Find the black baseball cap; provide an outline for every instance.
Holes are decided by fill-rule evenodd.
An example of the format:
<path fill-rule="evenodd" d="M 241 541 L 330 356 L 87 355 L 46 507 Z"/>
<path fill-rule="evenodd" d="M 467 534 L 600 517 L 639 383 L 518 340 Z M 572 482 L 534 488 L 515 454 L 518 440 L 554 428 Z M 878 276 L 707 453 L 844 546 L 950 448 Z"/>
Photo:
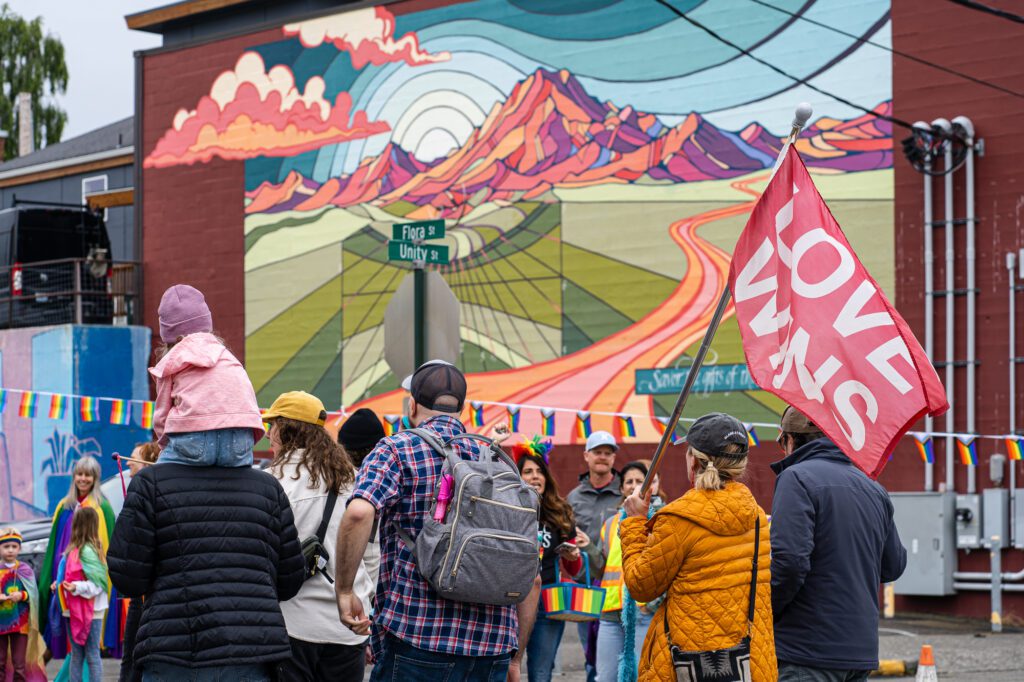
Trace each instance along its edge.
<path fill-rule="evenodd" d="M 722 413 L 709 413 L 697 419 L 690 428 L 684 440 L 695 449 L 705 454 L 718 457 L 729 457 L 740 459 L 747 456 L 749 448 L 749 441 L 747 431 L 741 422 L 730 415 Z M 728 445 L 742 446 L 740 452 L 725 452 Z"/>
<path fill-rule="evenodd" d="M 410 391 L 413 399 L 418 404 L 433 411 L 458 414 L 463 410 L 467 389 L 467 385 L 465 377 L 459 369 L 453 365 L 432 363 L 422 365 L 414 372 L 410 385 Z M 444 396 L 451 396 L 457 400 L 457 406 L 442 404 L 437 404 L 438 399 Z"/>

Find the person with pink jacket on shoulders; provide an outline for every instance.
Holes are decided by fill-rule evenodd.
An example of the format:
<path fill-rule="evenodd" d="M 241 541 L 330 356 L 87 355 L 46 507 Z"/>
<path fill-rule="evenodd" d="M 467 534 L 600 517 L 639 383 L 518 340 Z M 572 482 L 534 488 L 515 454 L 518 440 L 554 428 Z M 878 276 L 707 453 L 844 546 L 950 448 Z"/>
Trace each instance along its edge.
<path fill-rule="evenodd" d="M 253 461 L 253 446 L 264 436 L 264 427 L 254 390 L 243 366 L 213 332 L 212 317 L 202 293 L 191 286 L 180 284 L 168 288 L 163 295 L 158 310 L 161 338 L 165 345 L 158 350 L 159 362 L 149 370 L 156 381 L 157 394 L 155 402 L 153 427 L 155 435 L 163 449 L 158 462 L 208 466 L 236 467 L 251 466 Z"/>

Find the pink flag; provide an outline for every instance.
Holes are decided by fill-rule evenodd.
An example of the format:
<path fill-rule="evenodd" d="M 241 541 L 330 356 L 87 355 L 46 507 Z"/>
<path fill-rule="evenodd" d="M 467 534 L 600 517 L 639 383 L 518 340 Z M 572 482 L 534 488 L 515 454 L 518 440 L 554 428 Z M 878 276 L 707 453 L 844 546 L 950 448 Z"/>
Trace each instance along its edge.
<path fill-rule="evenodd" d="M 757 384 L 805 413 L 855 464 L 873 478 L 879 475 L 898 439 L 924 414 L 939 415 L 948 408 L 944 390 L 932 365 L 909 328 L 862 265 L 814 185 L 798 153 L 792 147 L 755 208 L 734 250 L 730 273 L 730 283 L 749 371 Z"/>

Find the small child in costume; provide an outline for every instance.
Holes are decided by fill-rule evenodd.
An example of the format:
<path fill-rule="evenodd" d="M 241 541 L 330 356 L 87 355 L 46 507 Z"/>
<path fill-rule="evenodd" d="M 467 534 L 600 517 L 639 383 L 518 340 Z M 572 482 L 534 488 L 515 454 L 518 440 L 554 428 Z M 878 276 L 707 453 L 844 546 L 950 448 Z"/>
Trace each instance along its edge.
<path fill-rule="evenodd" d="M 82 682 L 84 665 L 88 664 L 89 680 L 102 680 L 100 652 L 104 616 L 109 604 L 109 580 L 104 553 L 99 535 L 99 516 L 94 508 L 81 507 L 74 512 L 72 521 L 71 538 L 58 570 L 57 579 L 65 614 L 70 620 L 71 644 L 70 681 Z"/>
<path fill-rule="evenodd" d="M 212 332 L 212 316 L 202 293 L 189 285 L 175 285 L 164 291 L 158 311 L 161 338 L 165 344 L 158 364 L 149 370 L 156 382 L 153 433 L 163 448 L 157 464 L 171 463 L 201 466 L 240 467 L 251 466 L 253 459 L 252 448 L 264 435 L 263 423 L 253 387 L 243 366 Z"/>
<path fill-rule="evenodd" d="M 38 593 L 32 568 L 18 560 L 23 538 L 15 528 L 0 529 L 0 625 L 0 680 L 7 680 L 8 651 L 15 682 L 23 682 L 26 678 L 27 649 L 30 640 L 29 636 L 34 619 L 32 612 L 38 600 Z"/>

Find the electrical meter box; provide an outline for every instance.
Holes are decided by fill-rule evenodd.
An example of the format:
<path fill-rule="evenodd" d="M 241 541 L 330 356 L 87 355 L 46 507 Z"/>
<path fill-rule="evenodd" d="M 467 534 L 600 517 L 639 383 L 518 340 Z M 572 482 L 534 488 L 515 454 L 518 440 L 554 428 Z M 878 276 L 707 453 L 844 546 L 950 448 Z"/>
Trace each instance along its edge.
<path fill-rule="evenodd" d="M 986 547 L 993 547 L 992 537 L 998 537 L 999 547 L 1010 547 L 1009 536 L 1009 515 L 1008 490 L 999 488 L 984 489 L 982 494 L 983 522 L 983 540 Z"/>
<path fill-rule="evenodd" d="M 956 508 L 955 512 L 956 520 L 956 548 L 961 549 L 976 549 L 983 547 L 982 522 L 983 518 L 982 513 L 981 496 L 976 494 L 961 494 L 956 496 Z"/>
<path fill-rule="evenodd" d="M 1024 549 L 1024 489 L 1016 489 L 1013 507 L 1011 511 L 1014 519 L 1013 530 L 1013 547 L 1017 549 Z"/>
<path fill-rule="evenodd" d="M 944 596 L 953 594 L 953 576 L 956 560 L 956 550 L 954 534 L 956 497 L 954 493 L 923 492 L 919 493 L 894 493 L 890 495 L 894 508 L 894 520 L 908 557 L 906 569 L 894 586 L 895 593 L 901 595 L 926 596 Z"/>

